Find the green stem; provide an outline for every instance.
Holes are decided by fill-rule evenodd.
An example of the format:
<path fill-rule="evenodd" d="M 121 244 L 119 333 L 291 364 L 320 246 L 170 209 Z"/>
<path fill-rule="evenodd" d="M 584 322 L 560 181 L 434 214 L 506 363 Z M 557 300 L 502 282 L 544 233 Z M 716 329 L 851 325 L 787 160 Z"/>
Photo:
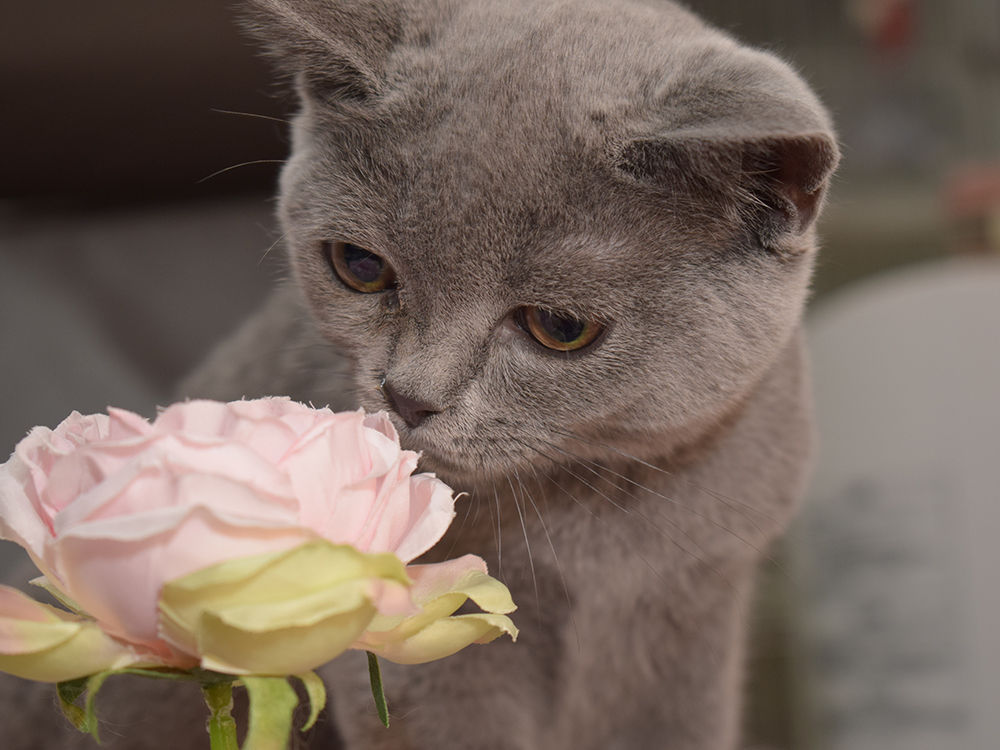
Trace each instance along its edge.
<path fill-rule="evenodd" d="M 211 750 L 239 750 L 236 731 L 236 721 L 231 715 L 232 704 L 232 682 L 227 681 L 213 684 L 203 684 L 202 689 L 211 713 L 208 725 Z"/>

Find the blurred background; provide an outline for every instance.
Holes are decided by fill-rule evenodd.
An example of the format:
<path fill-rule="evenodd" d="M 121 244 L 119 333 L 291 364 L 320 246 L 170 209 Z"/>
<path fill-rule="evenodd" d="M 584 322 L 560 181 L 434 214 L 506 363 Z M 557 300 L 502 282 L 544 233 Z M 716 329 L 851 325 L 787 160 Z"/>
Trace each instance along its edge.
<path fill-rule="evenodd" d="M 813 491 L 799 522 L 765 565 L 754 622 L 748 688 L 747 733 L 761 748 L 984 750 L 1000 746 L 1000 561 L 992 540 L 1000 533 L 1000 134 L 1000 1 L 980 0 L 690 0 L 690 7 L 743 40 L 778 53 L 797 68 L 834 112 L 845 154 L 821 226 L 823 245 L 809 321 L 823 451 Z M 232 0 L 3 2 L 0 11 L 0 446 L 13 446 L 34 424 L 54 425 L 72 410 L 101 411 L 110 403 L 151 416 L 180 378 L 256 306 L 282 272 L 270 198 L 287 145 L 283 122 L 295 106 L 238 28 Z"/>

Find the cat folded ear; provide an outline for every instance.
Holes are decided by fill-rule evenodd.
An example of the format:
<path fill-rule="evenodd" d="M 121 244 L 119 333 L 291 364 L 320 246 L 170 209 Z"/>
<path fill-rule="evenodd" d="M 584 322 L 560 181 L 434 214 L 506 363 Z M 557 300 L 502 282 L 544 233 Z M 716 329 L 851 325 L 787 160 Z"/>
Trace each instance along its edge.
<path fill-rule="evenodd" d="M 763 248 L 783 250 L 789 241 L 803 234 L 812 225 L 820 210 L 829 178 L 839 159 L 838 148 L 832 136 L 824 132 L 791 135 L 779 134 L 742 137 L 716 132 L 695 130 L 672 135 L 638 138 L 627 142 L 619 152 L 616 167 L 635 179 L 672 194 L 674 198 L 685 196 L 703 205 L 711 205 L 728 218 L 736 219 Z"/>
<path fill-rule="evenodd" d="M 393 0 L 247 0 L 248 15 L 246 25 L 251 34 L 262 40 L 280 67 L 292 76 L 310 94 L 326 101 L 344 101 L 361 105 L 378 97 L 384 88 L 384 66 L 386 60 L 402 36 L 403 13 L 400 3 Z"/>

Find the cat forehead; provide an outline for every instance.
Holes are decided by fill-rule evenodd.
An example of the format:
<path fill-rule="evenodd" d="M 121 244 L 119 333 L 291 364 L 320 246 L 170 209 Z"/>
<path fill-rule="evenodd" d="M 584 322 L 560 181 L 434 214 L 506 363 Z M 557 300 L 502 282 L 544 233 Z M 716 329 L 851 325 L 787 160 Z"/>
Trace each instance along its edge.
<path fill-rule="evenodd" d="M 829 129 L 822 108 L 801 80 L 773 56 L 745 48 L 672 3 L 635 0 L 516 0 L 504 3 L 471 1 L 449 4 L 450 12 L 438 15 L 432 28 L 422 28 L 419 14 L 440 3 L 416 4 L 406 12 L 389 44 L 381 44 L 388 31 L 359 33 L 330 12 L 324 38 L 304 41 L 316 54 L 300 60 L 298 79 L 307 111 L 322 122 L 307 122 L 321 130 L 350 132 L 341 142 L 360 154 L 373 143 L 390 149 L 417 172 L 427 164 L 452 172 L 432 177 L 453 184 L 478 168 L 502 179 L 504 158 L 523 172 L 515 178 L 525 180 L 569 162 L 610 161 L 610 154 L 630 137 L 699 131 L 736 139 L 777 132 L 815 132 Z M 382 148 L 382 164 L 391 155 Z"/>
<path fill-rule="evenodd" d="M 700 20 L 671 3 L 622 2 L 614 0 L 558 2 L 532 0 L 462 2 L 433 33 L 420 37 L 424 44 L 400 44 L 387 59 L 385 72 L 389 91 L 395 86 L 413 91 L 423 104 L 434 103 L 448 107 L 454 116 L 475 107 L 496 113 L 493 124 L 501 131 L 516 117 L 540 122 L 555 117 L 568 120 L 576 116 L 608 115 L 608 111 L 633 109 L 638 101 L 655 98 L 657 88 L 673 73 L 681 72 L 687 62 L 704 54 L 704 45 L 729 52 L 737 48 L 727 37 L 703 25 Z"/>
<path fill-rule="evenodd" d="M 248 0 L 257 15 L 251 26 L 266 43 L 281 66 L 294 75 L 306 100 L 333 102 L 339 120 L 397 117 L 407 107 L 431 123 L 475 109 L 485 110 L 499 128 L 508 119 L 530 119 L 555 114 L 571 127 L 576 117 L 594 117 L 659 129 L 703 127 L 721 116 L 734 131 L 753 132 L 774 127 L 773 116 L 778 111 L 789 130 L 829 130 L 818 102 L 800 79 L 773 56 L 743 47 L 671 0 L 315 0 Z M 756 98 L 769 99 L 771 103 L 751 113 Z M 735 124 L 730 117 L 738 111 L 744 117 Z"/>
<path fill-rule="evenodd" d="M 504 308 L 512 305 L 535 304 L 569 311 L 614 314 L 631 292 L 668 273 L 669 260 L 655 249 L 612 236 L 575 234 L 565 237 L 541 236 L 527 242 L 498 244 L 493 246 L 478 244 L 461 246 L 439 241 L 433 234 L 416 242 L 379 244 L 377 250 L 399 269 L 402 284 L 417 295 L 427 295 L 446 303 L 463 300 L 480 300 Z"/>

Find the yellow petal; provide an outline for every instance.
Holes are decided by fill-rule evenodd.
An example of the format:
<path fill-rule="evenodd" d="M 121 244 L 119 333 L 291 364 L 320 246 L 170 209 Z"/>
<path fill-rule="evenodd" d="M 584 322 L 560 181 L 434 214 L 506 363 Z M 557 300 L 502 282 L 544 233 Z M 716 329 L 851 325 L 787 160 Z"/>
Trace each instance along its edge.
<path fill-rule="evenodd" d="M 413 616 L 395 616 L 377 615 L 367 630 L 371 632 L 394 631 L 392 638 L 408 637 L 431 623 L 456 611 L 470 598 L 484 611 L 497 614 L 508 614 L 516 609 L 508 589 L 500 582 L 487 575 L 485 563 L 477 556 L 467 555 L 458 559 L 436 564 L 407 566 L 407 572 L 414 581 L 411 593 L 415 604 L 421 608 L 421 612 Z"/>
<path fill-rule="evenodd" d="M 381 657 L 399 664 L 418 664 L 442 658 L 451 655 L 473 643 L 486 644 L 505 633 L 516 641 L 518 630 L 506 615 L 484 613 L 441 618 L 407 638 L 395 641 L 372 633 L 371 640 L 356 646 L 371 651 Z"/>
<path fill-rule="evenodd" d="M 29 581 L 31 585 L 36 586 L 43 589 L 57 600 L 61 604 L 73 612 L 81 615 L 85 614 L 83 608 L 75 601 L 54 585 L 50 579 L 43 575 Z"/>
<path fill-rule="evenodd" d="M 232 674 L 263 674 L 282 675 L 309 671 L 340 654 L 357 639 L 374 616 L 381 596 L 398 603 L 399 591 L 410 584 L 403 563 L 392 554 L 364 554 L 351 547 L 322 541 L 304 545 L 288 551 L 232 560 L 195 573 L 165 585 L 160 599 L 161 635 L 176 648 L 201 657 L 203 667 Z"/>
<path fill-rule="evenodd" d="M 60 682 L 90 675 L 104 670 L 120 668 L 144 661 L 134 650 L 109 637 L 94 623 L 38 602 L 18 591 L 5 586 L 0 586 L 0 670 L 23 678 L 45 682 Z"/>
<path fill-rule="evenodd" d="M 486 574 L 486 564 L 478 557 L 469 555 L 458 559 L 436 564 L 407 566 L 407 571 L 414 580 L 412 595 L 415 603 L 421 607 L 421 612 L 410 617 L 377 615 L 354 647 L 369 650 L 391 661 L 409 664 L 426 662 L 452 654 L 473 643 L 487 643 L 505 632 L 516 640 L 517 630 L 512 621 L 504 615 L 516 609 L 506 586 Z M 486 613 L 450 616 L 470 598 Z"/>
<path fill-rule="evenodd" d="M 352 645 L 365 628 L 375 611 L 369 603 L 353 611 L 332 617 L 308 627 L 291 627 L 264 633 L 257 633 L 230 626 L 210 614 L 203 616 L 197 642 L 202 653 L 201 664 L 203 668 L 229 674 L 282 675 L 310 671 L 341 654 Z"/>

